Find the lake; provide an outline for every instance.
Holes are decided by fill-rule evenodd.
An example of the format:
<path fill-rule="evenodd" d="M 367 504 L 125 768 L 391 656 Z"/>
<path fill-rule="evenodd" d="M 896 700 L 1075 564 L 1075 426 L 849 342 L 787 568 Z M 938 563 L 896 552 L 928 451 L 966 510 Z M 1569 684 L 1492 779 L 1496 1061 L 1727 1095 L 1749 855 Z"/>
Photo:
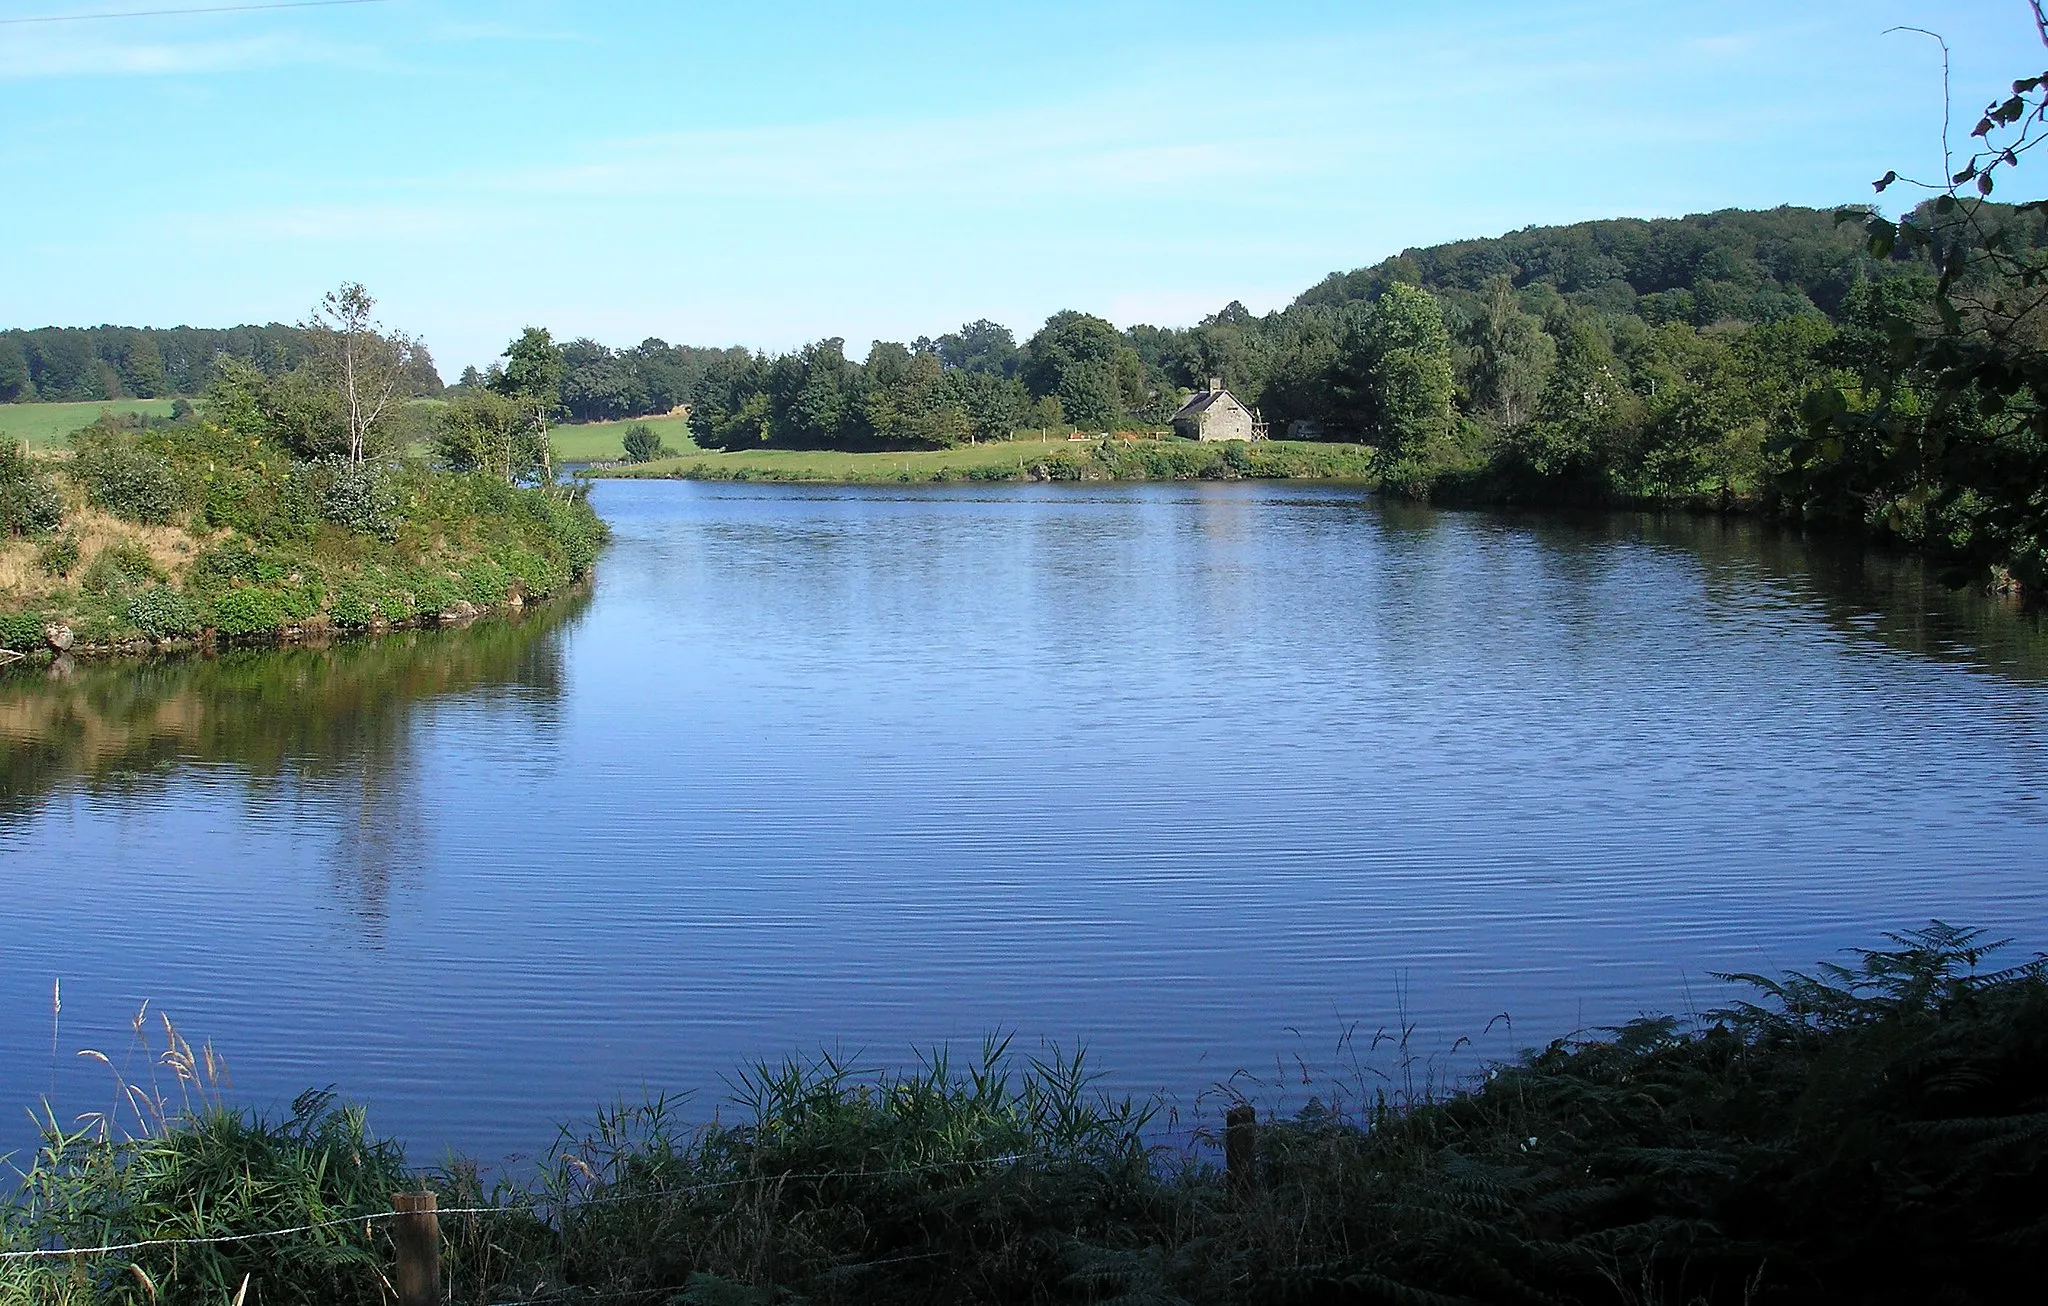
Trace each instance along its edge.
<path fill-rule="evenodd" d="M 1352 490 L 1270 484 L 841 488 L 601 481 L 594 501 L 617 533 L 591 590 L 524 619 L 338 646 L 0 678 L 0 1105 L 0 1152 L 31 1140 L 26 1110 L 52 1091 L 62 1115 L 107 1107 L 113 1080 L 81 1047 L 122 1058 L 144 1000 L 226 1054 L 239 1100 L 270 1105 L 330 1084 L 429 1161 L 450 1147 L 494 1161 L 544 1148 L 556 1123 L 650 1091 L 683 1092 L 707 1116 L 748 1061 L 831 1050 L 875 1066 L 1008 1030 L 1021 1050 L 1083 1045 L 1111 1089 L 1168 1094 L 1183 1122 L 1215 1115 L 1225 1081 L 1276 1109 L 1403 1074 L 1398 1032 L 1410 1028 L 1408 1072 L 1436 1076 L 1647 1011 L 1700 1011 L 1733 995 L 1711 972 L 1799 967 L 1937 917 L 2048 947 L 2048 632 L 1992 600 L 1943 590 L 1918 563 L 1714 518 L 1504 515 L 1389 505 Z"/>

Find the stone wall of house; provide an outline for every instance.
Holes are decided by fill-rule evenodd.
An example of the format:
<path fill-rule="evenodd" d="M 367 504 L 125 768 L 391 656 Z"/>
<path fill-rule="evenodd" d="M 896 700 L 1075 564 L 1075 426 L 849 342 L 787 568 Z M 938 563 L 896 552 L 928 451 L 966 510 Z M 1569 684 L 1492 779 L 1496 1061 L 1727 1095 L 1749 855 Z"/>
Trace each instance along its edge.
<path fill-rule="evenodd" d="M 1232 396 L 1225 395 L 1212 404 L 1199 418 L 1200 428 L 1197 438 L 1202 441 L 1253 440 L 1254 420 L 1252 414 Z"/>

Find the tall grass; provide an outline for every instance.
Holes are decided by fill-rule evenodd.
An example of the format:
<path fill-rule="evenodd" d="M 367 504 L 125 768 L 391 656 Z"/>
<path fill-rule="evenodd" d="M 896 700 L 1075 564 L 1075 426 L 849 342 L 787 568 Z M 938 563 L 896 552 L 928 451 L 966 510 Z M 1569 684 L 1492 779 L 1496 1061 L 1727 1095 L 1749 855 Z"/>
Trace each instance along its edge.
<path fill-rule="evenodd" d="M 1000 1040 L 961 1062 L 938 1053 L 907 1072 L 864 1072 L 834 1057 L 756 1066 L 736 1078 L 731 1116 L 689 1126 L 666 1099 L 615 1108 L 560 1136 L 529 1178 L 487 1180 L 469 1163 L 415 1172 L 354 1113 L 314 1094 L 277 1123 L 227 1109 L 212 1093 L 97 1120 L 69 1136 L 55 1125 L 0 1226 L 9 1248 L 266 1230 L 387 1211 L 389 1193 L 424 1181 L 454 1210 L 442 1223 L 453 1302 L 1546 1302 L 1550 1303 L 2001 1302 L 2048 1274 L 2048 983 L 2041 960 L 1997 969 L 1982 935 L 1937 924 L 1806 975 L 1733 977 L 1749 996 L 1692 1021 L 1655 1018 L 1543 1047 L 1449 1091 L 1391 1076 L 1364 1092 L 1316 1100 L 1292 1119 L 1265 1123 L 1250 1184 L 1225 1184 L 1208 1151 L 1158 1143 L 1149 1104 L 1103 1098 L 1078 1056 L 1018 1057 Z M 0 1302 L 228 1302 L 247 1280 L 257 1302 L 372 1302 L 386 1294 L 384 1225 L 348 1223 L 293 1237 L 0 1266 Z M 204 1059 L 172 1037 L 179 1083 L 202 1085 Z"/>

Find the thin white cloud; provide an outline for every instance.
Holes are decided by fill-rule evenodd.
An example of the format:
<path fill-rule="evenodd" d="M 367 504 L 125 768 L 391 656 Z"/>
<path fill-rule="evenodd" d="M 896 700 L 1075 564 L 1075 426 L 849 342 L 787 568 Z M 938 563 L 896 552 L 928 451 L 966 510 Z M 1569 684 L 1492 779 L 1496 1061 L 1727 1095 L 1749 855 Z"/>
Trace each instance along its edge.
<path fill-rule="evenodd" d="M 36 33 L 0 36 L 0 80 L 47 78 L 189 75 L 237 71 L 295 63 L 326 61 L 333 52 L 290 35 L 279 34 L 178 41 L 106 40 L 73 33 Z"/>

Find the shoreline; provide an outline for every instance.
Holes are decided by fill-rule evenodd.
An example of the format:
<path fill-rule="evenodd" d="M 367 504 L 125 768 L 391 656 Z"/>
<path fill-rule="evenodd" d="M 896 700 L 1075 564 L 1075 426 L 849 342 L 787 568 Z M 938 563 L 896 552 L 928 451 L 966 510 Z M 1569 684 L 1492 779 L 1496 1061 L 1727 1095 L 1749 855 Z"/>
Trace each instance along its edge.
<path fill-rule="evenodd" d="M 12 674 L 34 669 L 63 671 L 64 663 L 206 657 L 237 649 L 264 651 L 289 648 L 325 648 L 341 642 L 373 640 L 401 632 L 446 629 L 466 629 L 486 621 L 520 620 L 530 611 L 586 590 L 594 584 L 595 568 L 562 586 L 540 594 L 513 594 L 497 604 L 477 604 L 460 599 L 446 611 L 397 619 L 379 618 L 363 626 L 341 626 L 326 620 L 324 614 L 263 634 L 223 637 L 213 628 L 191 637 L 163 639 L 142 638 L 104 643 L 59 642 L 49 632 L 70 629 L 60 623 L 47 628 L 44 644 L 30 650 L 0 648 L 0 683 Z"/>
<path fill-rule="evenodd" d="M 623 463 L 581 468 L 577 474 L 588 480 L 687 480 L 855 485 L 980 482 L 1003 483 L 1224 480 L 1250 479 L 1313 481 L 1378 486 L 1377 451 L 1368 446 L 1287 441 L 1206 442 L 1148 437 L 999 441 L 940 450 L 862 451 L 762 448 L 736 452 L 695 450 L 639 464 Z"/>

